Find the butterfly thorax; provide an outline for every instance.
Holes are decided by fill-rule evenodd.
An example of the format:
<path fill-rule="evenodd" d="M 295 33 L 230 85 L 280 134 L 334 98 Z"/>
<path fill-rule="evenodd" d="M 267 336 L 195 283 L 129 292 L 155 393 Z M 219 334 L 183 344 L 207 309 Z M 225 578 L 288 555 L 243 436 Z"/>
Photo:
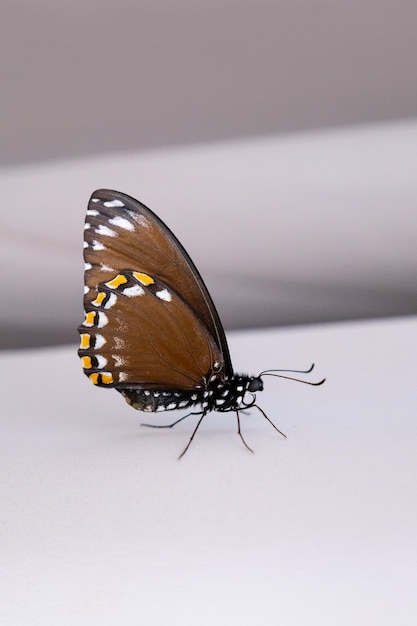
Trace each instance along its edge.
<path fill-rule="evenodd" d="M 252 406 L 255 401 L 254 391 L 262 391 L 263 385 L 260 378 L 234 374 L 233 376 L 227 379 L 221 379 L 215 378 L 206 385 L 189 390 L 175 390 L 126 388 L 118 389 L 129 405 L 138 410 L 149 412 L 157 412 L 188 408 L 195 405 L 201 405 L 201 410 L 206 413 L 213 410 L 223 412 L 234 411 Z"/>

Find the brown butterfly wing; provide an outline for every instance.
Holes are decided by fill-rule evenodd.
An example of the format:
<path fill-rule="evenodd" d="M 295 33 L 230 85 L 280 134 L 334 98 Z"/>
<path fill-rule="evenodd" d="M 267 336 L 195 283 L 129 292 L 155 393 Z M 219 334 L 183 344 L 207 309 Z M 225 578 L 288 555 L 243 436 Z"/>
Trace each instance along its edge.
<path fill-rule="evenodd" d="M 205 385 L 213 374 L 220 374 L 222 367 L 222 356 L 210 335 L 191 309 L 182 298 L 158 279 L 142 273 L 124 271 L 106 283 L 99 285 L 97 296 L 87 308 L 84 324 L 80 326 L 81 346 L 79 353 L 83 363 L 85 374 L 96 384 L 100 386 L 158 389 L 175 389 L 190 390 Z"/>
<path fill-rule="evenodd" d="M 229 377 L 233 372 L 223 328 L 211 298 L 196 268 L 181 244 L 161 220 L 144 205 L 124 194 L 107 190 L 99 190 L 92 195 L 86 216 L 84 258 L 86 263 L 84 300 L 86 319 L 79 329 L 81 336 L 80 356 L 83 361 L 84 371 L 97 385 L 134 386 L 145 388 L 190 389 L 205 383 L 205 379 L 215 371 Z M 166 294 L 167 298 L 157 296 L 158 292 Z"/>

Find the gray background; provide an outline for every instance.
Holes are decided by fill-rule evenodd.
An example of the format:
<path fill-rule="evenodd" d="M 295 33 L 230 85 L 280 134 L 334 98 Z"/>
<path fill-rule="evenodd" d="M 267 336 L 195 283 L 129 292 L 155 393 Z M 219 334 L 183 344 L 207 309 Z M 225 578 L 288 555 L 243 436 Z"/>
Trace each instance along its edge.
<path fill-rule="evenodd" d="M 74 0 L 66 3 L 53 0 L 3 0 L 0 23 L 0 62 L 1 66 L 0 137 L 1 164 L 7 165 L 74 156 L 214 140 L 408 117 L 417 115 L 416 38 L 417 8 L 416 0 L 213 0 L 209 2 L 185 0 Z"/>

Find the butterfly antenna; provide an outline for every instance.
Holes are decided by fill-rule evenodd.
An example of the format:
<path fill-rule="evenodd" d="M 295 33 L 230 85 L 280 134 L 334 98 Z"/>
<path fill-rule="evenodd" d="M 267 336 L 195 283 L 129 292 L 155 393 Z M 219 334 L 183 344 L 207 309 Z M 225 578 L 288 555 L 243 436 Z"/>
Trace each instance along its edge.
<path fill-rule="evenodd" d="M 191 436 L 187 445 L 183 451 L 178 458 L 179 461 L 185 454 L 190 446 L 199 427 L 203 419 L 207 413 L 203 412 Z"/>
<path fill-rule="evenodd" d="M 314 362 L 308 370 L 285 369 L 272 369 L 261 372 L 259 376 L 270 373 L 271 372 L 283 372 L 292 373 L 307 374 L 311 373 L 315 366 Z"/>
<path fill-rule="evenodd" d="M 323 384 L 326 380 L 326 378 L 325 378 L 318 382 L 313 382 L 307 381 L 300 379 L 283 375 L 268 373 L 269 372 L 262 374 L 264 375 L 268 375 L 281 378 L 290 380 L 313 386 L 319 386 Z"/>
<path fill-rule="evenodd" d="M 239 412 L 237 409 L 236 413 L 238 426 L 238 434 L 246 448 L 252 453 L 254 453 L 253 449 L 250 448 L 246 442 L 241 432 L 241 428 Z"/>
<path fill-rule="evenodd" d="M 272 421 L 266 414 L 262 408 L 258 405 L 256 404 L 252 405 L 257 408 L 262 414 L 266 420 L 270 423 L 277 432 L 285 438 L 286 438 L 286 435 L 281 431 L 277 428 L 277 427 Z"/>
<path fill-rule="evenodd" d="M 266 370 L 262 372 L 259 376 L 260 377 L 267 375 L 278 377 L 313 386 L 320 386 L 325 382 L 325 378 L 320 381 L 315 383 L 296 378 L 294 377 L 286 376 L 282 374 L 276 374 L 275 372 L 299 373 L 304 374 L 310 374 L 314 367 L 314 362 L 308 370 L 276 369 Z"/>

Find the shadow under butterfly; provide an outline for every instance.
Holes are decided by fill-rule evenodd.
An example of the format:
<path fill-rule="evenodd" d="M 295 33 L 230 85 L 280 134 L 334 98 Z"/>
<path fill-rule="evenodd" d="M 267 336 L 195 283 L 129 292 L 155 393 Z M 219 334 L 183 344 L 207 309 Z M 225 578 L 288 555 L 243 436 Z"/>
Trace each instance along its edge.
<path fill-rule="evenodd" d="M 164 223 L 146 206 L 125 194 L 110 190 L 97 190 L 91 195 L 86 216 L 84 243 L 85 277 L 84 300 L 85 320 L 78 328 L 81 340 L 79 353 L 86 376 L 97 386 L 116 389 L 133 408 L 146 412 L 159 412 L 198 406 L 200 410 L 189 413 L 168 425 L 143 424 L 155 428 L 171 428 L 190 415 L 199 415 L 199 420 L 180 458 L 188 449 L 205 415 L 212 410 L 236 413 L 239 435 L 246 448 L 252 452 L 241 432 L 239 411 L 255 406 L 274 428 L 285 437 L 256 403 L 256 392 L 263 390 L 263 375 L 277 376 L 317 386 L 324 382 L 313 383 L 283 375 L 276 372 L 310 373 L 314 366 L 307 370 L 267 370 L 256 376 L 239 375 L 234 373 L 223 327 L 211 297 L 196 267 L 179 241 Z"/>

